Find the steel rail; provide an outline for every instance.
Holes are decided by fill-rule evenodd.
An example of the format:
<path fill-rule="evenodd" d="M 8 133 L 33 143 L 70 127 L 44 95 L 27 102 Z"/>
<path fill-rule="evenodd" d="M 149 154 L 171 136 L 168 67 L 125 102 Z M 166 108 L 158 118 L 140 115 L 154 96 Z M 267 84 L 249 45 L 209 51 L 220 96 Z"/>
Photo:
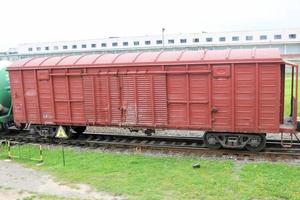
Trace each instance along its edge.
<path fill-rule="evenodd" d="M 61 144 L 72 146 L 89 147 L 95 148 L 99 147 L 120 148 L 132 149 L 133 148 L 141 150 L 155 150 L 173 152 L 179 152 L 183 153 L 213 156 L 237 157 L 237 159 L 243 159 L 245 158 L 253 160 L 264 157 L 267 159 L 277 160 L 286 159 L 300 159 L 300 143 L 293 143 L 293 148 L 283 148 L 281 145 L 281 141 L 273 139 L 267 141 L 266 148 L 260 152 L 250 152 L 246 150 L 232 149 L 221 149 L 215 150 L 206 148 L 201 137 L 185 137 L 163 136 L 148 136 L 120 135 L 108 133 L 99 134 L 91 133 L 86 133 L 75 139 L 62 140 L 55 138 L 44 138 L 38 135 L 27 132 L 20 132 L 22 133 L 10 134 L 0 134 L 0 140 L 5 140 L 16 141 L 26 143 L 40 143 L 56 145 Z"/>

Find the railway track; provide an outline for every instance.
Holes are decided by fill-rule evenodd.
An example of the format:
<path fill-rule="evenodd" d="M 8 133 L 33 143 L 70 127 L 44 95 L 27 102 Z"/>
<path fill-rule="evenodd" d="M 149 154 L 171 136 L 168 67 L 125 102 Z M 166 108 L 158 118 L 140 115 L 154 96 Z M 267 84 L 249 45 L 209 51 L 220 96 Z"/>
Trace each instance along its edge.
<path fill-rule="evenodd" d="M 91 148 L 100 148 L 98 147 L 113 148 L 133 149 L 136 151 L 158 151 L 166 153 L 177 153 L 198 155 L 212 157 L 220 157 L 231 158 L 239 160 L 255 160 L 266 159 L 275 161 L 280 160 L 292 159 L 300 160 L 300 143 L 293 143 L 292 148 L 282 148 L 280 140 L 268 140 L 264 151 L 255 153 L 244 150 L 228 149 L 221 149 L 215 150 L 206 148 L 203 143 L 203 139 L 199 137 L 184 137 L 162 136 L 135 136 L 131 135 L 101 134 L 97 134 L 87 133 L 82 135 L 76 139 L 71 139 L 65 140 L 54 138 L 46 138 L 27 132 L 21 132 L 23 133 L 5 134 L 0 134 L 0 140 L 7 140 L 24 144 L 30 143 L 41 144 L 50 144 L 55 145 L 62 144 L 68 146 L 75 146 Z"/>

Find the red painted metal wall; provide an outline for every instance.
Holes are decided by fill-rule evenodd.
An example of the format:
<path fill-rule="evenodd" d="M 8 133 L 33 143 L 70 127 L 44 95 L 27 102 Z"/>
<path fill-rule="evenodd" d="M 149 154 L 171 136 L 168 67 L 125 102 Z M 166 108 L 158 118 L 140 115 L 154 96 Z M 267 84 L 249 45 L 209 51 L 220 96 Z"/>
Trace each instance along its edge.
<path fill-rule="evenodd" d="M 16 62 L 9 68 L 15 120 L 19 123 L 44 124 L 97 125 L 154 127 L 240 132 L 278 132 L 281 118 L 281 74 L 280 67 L 283 62 L 278 51 L 273 49 L 254 50 L 193 51 L 171 52 L 154 52 L 76 56 L 41 58 L 36 58 Z"/>

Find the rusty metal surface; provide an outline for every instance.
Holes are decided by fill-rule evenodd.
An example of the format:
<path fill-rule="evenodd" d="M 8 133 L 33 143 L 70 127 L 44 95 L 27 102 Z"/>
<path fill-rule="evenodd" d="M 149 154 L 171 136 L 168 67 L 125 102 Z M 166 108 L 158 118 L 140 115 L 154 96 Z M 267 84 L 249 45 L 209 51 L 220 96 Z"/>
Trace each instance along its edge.
<path fill-rule="evenodd" d="M 18 61 L 9 68 L 14 108 L 15 119 L 17 123 L 116 126 L 158 127 L 169 128 L 258 133 L 273 132 L 279 132 L 281 109 L 281 78 L 280 65 L 284 63 L 280 56 L 279 51 L 274 49 L 252 49 L 248 50 L 192 51 L 170 52 L 152 52 L 72 56 L 45 58 L 35 58 L 23 61 Z"/>

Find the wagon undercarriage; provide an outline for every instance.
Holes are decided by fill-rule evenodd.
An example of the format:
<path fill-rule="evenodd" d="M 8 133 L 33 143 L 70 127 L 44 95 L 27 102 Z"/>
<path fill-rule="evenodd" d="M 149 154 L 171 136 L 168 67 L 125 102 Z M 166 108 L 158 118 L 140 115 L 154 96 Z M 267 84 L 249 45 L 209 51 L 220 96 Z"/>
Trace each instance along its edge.
<path fill-rule="evenodd" d="M 230 133 L 224 133 L 210 132 L 206 132 L 204 135 L 204 143 L 205 143 L 207 147 L 217 149 L 222 147 L 224 148 L 228 148 L 241 149 L 245 148 L 250 151 L 260 151 L 265 147 L 266 143 L 266 134 L 259 134 L 261 135 L 255 134 L 250 134 Z"/>

